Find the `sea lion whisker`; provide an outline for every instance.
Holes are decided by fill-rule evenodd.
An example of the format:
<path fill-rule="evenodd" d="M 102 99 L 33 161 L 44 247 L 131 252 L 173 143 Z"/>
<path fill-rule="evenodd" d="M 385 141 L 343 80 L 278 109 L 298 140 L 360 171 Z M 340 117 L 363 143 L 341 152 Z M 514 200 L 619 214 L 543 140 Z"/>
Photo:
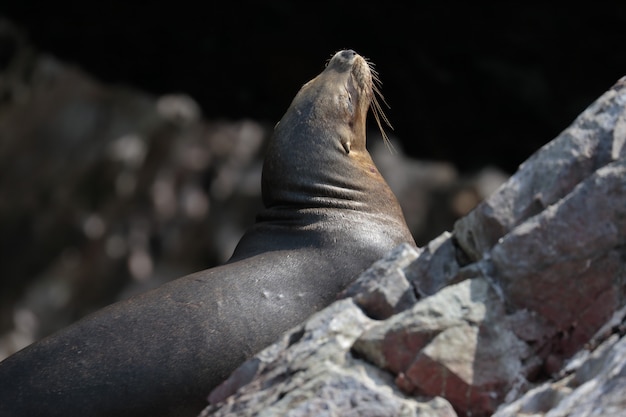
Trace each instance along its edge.
<path fill-rule="evenodd" d="M 390 106 L 386 101 L 381 91 L 382 82 L 381 81 L 378 73 L 374 68 L 375 64 L 367 59 L 365 61 L 369 67 L 372 78 L 372 83 L 371 87 L 373 92 L 372 96 L 371 107 L 373 115 L 383 138 L 384 143 L 391 153 L 393 154 L 397 152 L 394 147 L 383 128 L 382 123 L 383 122 L 390 128 L 393 130 L 393 126 L 391 124 L 378 100 L 379 97 L 388 109 Z"/>
<path fill-rule="evenodd" d="M 390 129 L 394 130 L 394 129 L 384 112 L 381 106 L 378 101 L 376 96 L 374 96 L 372 102 L 373 100 L 373 107 L 374 107 L 373 111 L 378 112 L 380 116 L 385 123 Z M 384 103 L 384 98 L 383 101 Z"/>
<path fill-rule="evenodd" d="M 388 137 L 383 127 L 381 122 L 381 118 L 389 127 L 393 129 L 376 98 L 377 97 L 373 95 L 371 108 L 378 127 L 381 133 L 384 142 L 387 147 L 392 154 L 396 153 L 397 151 Z"/>
<path fill-rule="evenodd" d="M 369 67 L 373 82 L 372 84 L 372 88 L 375 94 L 379 96 L 388 109 L 390 107 L 386 101 L 381 91 L 382 86 L 382 82 L 380 79 L 378 71 L 375 68 L 375 64 L 367 59 L 366 62 Z M 384 120 L 389 127 L 393 129 L 393 128 L 385 116 Z"/>

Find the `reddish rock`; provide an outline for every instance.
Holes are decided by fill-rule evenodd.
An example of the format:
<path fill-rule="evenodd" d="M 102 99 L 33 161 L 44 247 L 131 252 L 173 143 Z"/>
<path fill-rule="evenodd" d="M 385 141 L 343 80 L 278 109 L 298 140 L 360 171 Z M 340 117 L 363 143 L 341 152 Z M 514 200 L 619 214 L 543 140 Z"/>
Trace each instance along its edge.
<path fill-rule="evenodd" d="M 572 190 L 568 196 L 515 228 L 500 241 L 491 251 L 494 273 L 506 299 L 519 309 L 527 309 L 536 312 L 554 326 L 557 339 L 556 344 L 566 358 L 581 347 L 611 316 L 620 306 L 624 289 L 622 281 L 624 252 L 623 246 L 626 242 L 626 160 L 621 159 L 600 169 Z"/>
<path fill-rule="evenodd" d="M 420 300 L 414 307 L 368 329 L 363 334 L 355 343 L 354 350 L 379 366 L 392 372 L 405 391 L 431 396 L 443 396 L 460 412 L 475 415 L 487 415 L 495 410 L 522 370 L 521 359 L 527 355 L 527 347 L 510 330 L 506 321 L 502 302 L 487 280 L 476 278 L 446 288 L 434 295 Z"/>

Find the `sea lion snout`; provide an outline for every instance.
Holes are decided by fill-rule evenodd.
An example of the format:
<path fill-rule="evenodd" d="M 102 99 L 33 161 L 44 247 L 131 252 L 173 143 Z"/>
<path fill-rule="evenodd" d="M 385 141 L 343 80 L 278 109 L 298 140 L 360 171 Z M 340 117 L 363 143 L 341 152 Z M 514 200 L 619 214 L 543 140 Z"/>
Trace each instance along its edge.
<path fill-rule="evenodd" d="M 335 69 L 341 72 L 345 71 L 349 71 L 352 66 L 354 62 L 359 56 L 355 51 L 350 49 L 351 50 L 342 50 L 334 54 L 332 58 L 328 62 L 327 66 Z"/>
<path fill-rule="evenodd" d="M 350 59 L 356 57 L 357 53 L 353 50 L 351 49 L 349 50 L 344 50 L 339 52 L 343 58 L 348 59 Z"/>

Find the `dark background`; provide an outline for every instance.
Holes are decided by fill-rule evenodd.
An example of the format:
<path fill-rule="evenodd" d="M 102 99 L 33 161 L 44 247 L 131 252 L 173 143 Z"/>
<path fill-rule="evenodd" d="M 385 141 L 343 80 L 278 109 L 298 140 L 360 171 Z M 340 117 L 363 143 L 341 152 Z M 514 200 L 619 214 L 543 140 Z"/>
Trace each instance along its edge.
<path fill-rule="evenodd" d="M 292 2 L 275 0 L 260 2 L 151 2 L 141 5 L 118 1 L 96 2 L 3 2 L 0 13 L 22 27 L 36 47 L 78 66 L 105 82 L 126 84 L 156 94 L 185 91 L 199 102 L 207 119 L 236 119 L 246 117 L 273 123 L 278 120 L 301 85 L 321 71 L 327 59 L 338 49 L 352 48 L 377 64 L 383 84 L 383 92 L 391 108 L 387 113 L 407 153 L 418 158 L 452 161 L 461 171 L 473 171 L 491 163 L 511 173 L 529 154 L 563 130 L 582 110 L 626 72 L 624 53 L 626 26 L 626 2 L 572 2 L 559 5 L 502 2 L 488 6 L 445 1 L 413 2 Z"/>

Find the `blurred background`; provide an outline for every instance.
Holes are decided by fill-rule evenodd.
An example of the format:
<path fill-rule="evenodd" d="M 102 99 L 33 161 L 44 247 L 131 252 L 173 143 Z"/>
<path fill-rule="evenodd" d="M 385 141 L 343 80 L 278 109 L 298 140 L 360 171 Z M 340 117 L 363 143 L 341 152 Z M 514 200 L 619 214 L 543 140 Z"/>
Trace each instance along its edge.
<path fill-rule="evenodd" d="M 393 129 L 386 129 L 399 153 L 391 154 L 384 146 L 372 122 L 369 149 L 400 201 L 419 246 L 443 232 L 513 173 L 535 150 L 558 135 L 585 108 L 626 73 L 625 45 L 626 3 L 617 0 L 564 6 L 523 2 L 477 5 L 446 1 L 410 2 L 273 2 L 151 2 L 148 6 L 116 1 L 88 4 L 75 1 L 47 2 L 3 2 L 0 11 L 0 358 L 101 307 L 175 278 L 225 261 L 260 207 L 260 175 L 264 148 L 271 131 L 302 84 L 318 74 L 335 51 L 350 47 L 371 60 L 379 71 Z"/>

